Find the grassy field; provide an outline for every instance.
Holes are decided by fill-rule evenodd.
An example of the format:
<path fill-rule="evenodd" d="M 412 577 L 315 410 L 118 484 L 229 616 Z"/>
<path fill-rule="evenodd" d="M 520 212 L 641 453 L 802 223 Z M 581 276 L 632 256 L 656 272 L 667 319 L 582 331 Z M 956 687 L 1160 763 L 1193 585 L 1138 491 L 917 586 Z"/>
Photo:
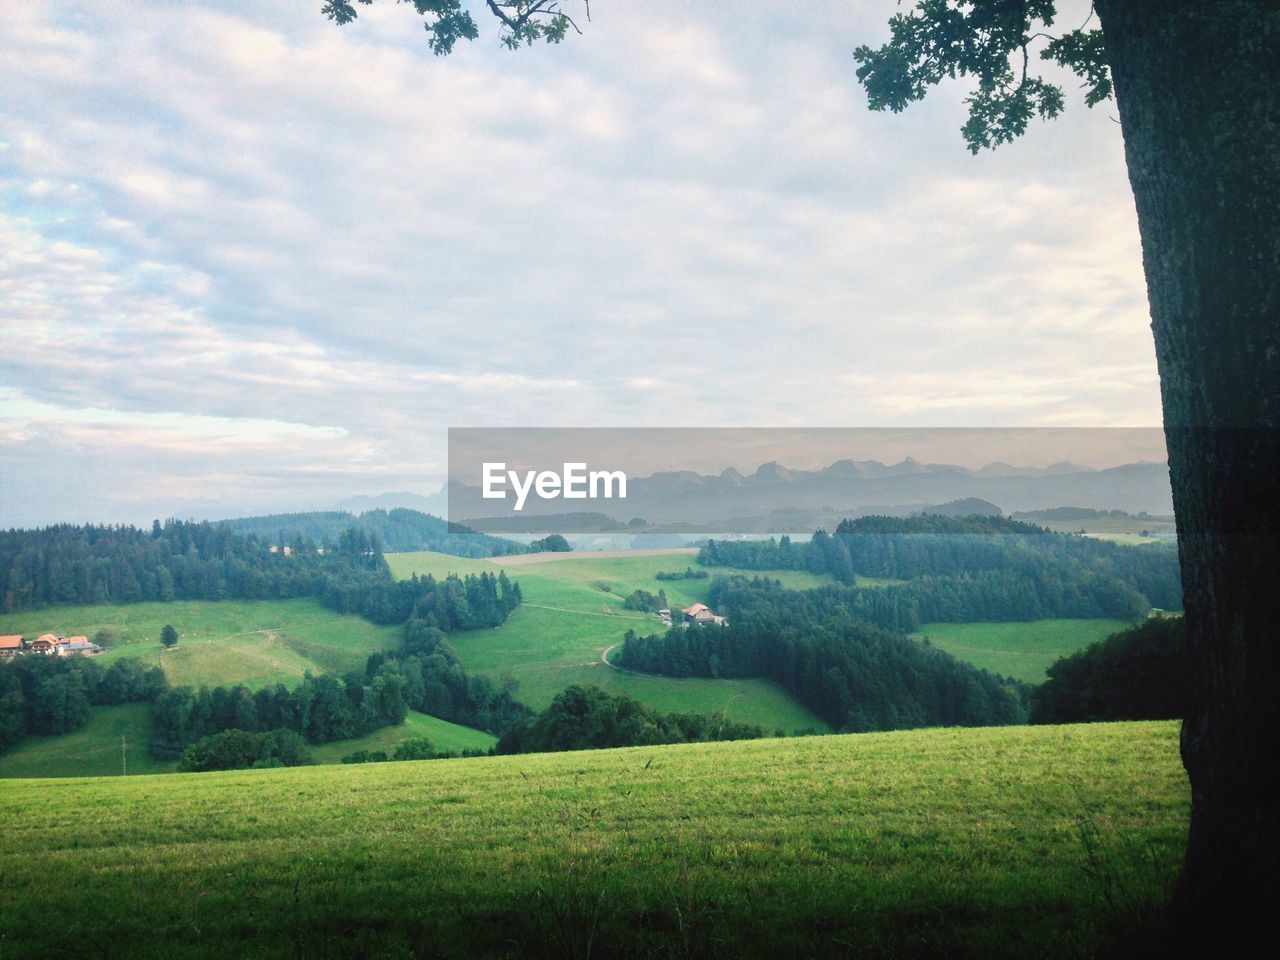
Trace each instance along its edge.
<path fill-rule="evenodd" d="M 13 750 L 0 755 L 0 778 L 116 776 L 121 774 L 121 737 L 127 740 L 127 771 L 129 775 L 171 772 L 176 769 L 176 761 L 155 761 L 148 756 L 147 748 L 151 737 L 150 708 L 146 703 L 94 708 L 90 721 L 81 729 L 65 735 L 29 737 Z M 360 750 L 384 750 L 390 757 L 401 740 L 428 736 L 439 750 L 488 750 L 497 740 L 489 734 L 410 710 L 404 726 L 382 728 L 364 737 L 311 746 L 310 751 L 316 764 L 339 763 L 342 757 Z"/>
<path fill-rule="evenodd" d="M 487 750 L 496 742 L 496 738 L 490 734 L 410 710 L 404 725 L 396 727 L 384 727 L 360 738 L 311 746 L 310 751 L 316 763 L 339 763 L 343 757 L 360 750 L 383 751 L 390 757 L 404 739 L 428 737 L 439 751 Z"/>
<path fill-rule="evenodd" d="M 311 598 L 280 601 L 186 601 L 62 607 L 0 616 L 0 633 L 32 635 L 45 632 L 92 637 L 99 628 L 108 627 L 118 632 L 118 642 L 98 658 L 105 665 L 120 657 L 134 656 L 162 665 L 171 684 L 244 684 L 255 688 L 279 682 L 294 683 L 307 669 L 315 673 L 362 670 L 368 654 L 398 645 L 400 628 L 377 626 L 355 616 L 340 616 Z M 181 637 L 176 648 L 164 652 L 158 638 L 163 625 L 173 624 Z"/>
<path fill-rule="evenodd" d="M 477 759 L 128 778 L 6 782 L 0 933 L 5 958 L 100 955 L 114 957 L 769 957 L 790 956 L 1087 957 L 1131 932 L 1129 906 L 1141 917 L 1165 903 L 1182 854 L 1190 799 L 1172 722 L 907 732 Z M 81 892 L 93 901 L 76 910 L 31 909 L 49 890 Z"/>
<path fill-rule="evenodd" d="M 125 737 L 127 770 L 130 775 L 170 772 L 176 768 L 176 762 L 151 760 L 147 750 L 151 737 L 150 704 L 125 704 L 95 708 L 88 723 L 80 729 L 64 735 L 28 737 L 15 748 L 0 755 L 0 778 L 28 777 L 114 776 L 122 773 L 121 739 Z"/>
<path fill-rule="evenodd" d="M 981 668 L 1031 683 L 1044 682 L 1046 669 L 1060 658 L 1131 625 L 1128 621 L 1112 619 L 1052 619 L 1029 622 L 962 623 L 932 623 L 923 625 L 914 636 L 919 639 L 927 636 L 933 645 Z"/>
<path fill-rule="evenodd" d="M 705 599 L 710 580 L 656 581 L 657 571 L 682 571 L 694 562 L 689 552 L 628 557 L 593 557 L 589 552 L 534 564 L 504 567 L 492 560 L 473 560 L 426 552 L 387 555 L 396 576 L 505 571 L 520 582 L 525 603 L 499 628 L 453 634 L 450 639 L 467 669 L 498 678 L 505 674 L 518 681 L 517 698 L 538 710 L 548 705 L 557 693 L 573 683 L 590 683 L 612 692 L 628 694 L 658 709 L 697 712 L 723 711 L 732 719 L 790 733 L 805 730 L 827 732 L 829 727 L 780 687 L 768 680 L 677 679 L 629 674 L 611 668 L 600 660 L 604 650 L 620 642 L 627 629 L 653 633 L 665 629 L 657 617 L 623 609 L 622 601 L 631 591 L 664 589 L 673 609 Z M 832 581 L 806 572 L 768 572 L 799 590 Z M 751 572 L 717 568 L 716 573 Z"/>

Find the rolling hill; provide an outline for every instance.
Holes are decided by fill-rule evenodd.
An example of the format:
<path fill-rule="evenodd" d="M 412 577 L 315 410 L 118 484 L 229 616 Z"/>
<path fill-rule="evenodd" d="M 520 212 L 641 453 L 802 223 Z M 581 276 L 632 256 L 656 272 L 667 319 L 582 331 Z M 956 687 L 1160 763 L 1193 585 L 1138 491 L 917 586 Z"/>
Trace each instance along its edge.
<path fill-rule="evenodd" d="M 457 760 L 136 777 L 9 781 L 4 785 L 6 838 L 0 857 L 7 896 L 0 901 L 0 943 L 13 959 L 100 953 L 117 958 L 165 957 L 393 957 L 918 956 L 1071 958 L 1125 953 L 1165 905 L 1183 853 L 1190 797 L 1173 722 L 901 732 Z M 74 909 L 31 909 L 50 890 L 82 892 Z"/>

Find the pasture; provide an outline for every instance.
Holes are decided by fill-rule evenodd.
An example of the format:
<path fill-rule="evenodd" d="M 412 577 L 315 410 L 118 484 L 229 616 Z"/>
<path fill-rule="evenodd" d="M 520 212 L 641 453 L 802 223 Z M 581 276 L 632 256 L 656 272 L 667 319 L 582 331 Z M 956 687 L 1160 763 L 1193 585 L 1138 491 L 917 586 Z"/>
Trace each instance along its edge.
<path fill-rule="evenodd" d="M 631 957 L 928 956 L 1073 958 L 1125 951 L 1166 903 L 1183 851 L 1190 799 L 1173 722 L 1018 728 L 947 729 L 456 760 L 122 778 L 5 781 L 6 841 L 0 851 L 6 894 L 0 901 L 0 940 L 7 960 L 55 956 L 168 957 Z M 50 890 L 91 892 L 97 900 L 78 909 L 31 909 Z"/>
<path fill-rule="evenodd" d="M 361 750 L 383 751 L 390 757 L 403 740 L 425 737 L 430 739 L 438 751 L 487 750 L 496 743 L 496 738 L 490 734 L 410 710 L 402 726 L 383 727 L 363 737 L 310 746 L 309 750 L 316 763 L 340 763 L 343 757 Z"/>
<path fill-rule="evenodd" d="M 927 637 L 932 645 L 980 668 L 1029 683 L 1042 683 L 1046 678 L 1046 671 L 1056 660 L 1131 625 L 1128 621 L 1113 619 L 1052 619 L 1028 622 L 925 623 L 912 637 L 919 640 Z"/>
<path fill-rule="evenodd" d="M 656 616 L 623 609 L 622 600 L 634 590 L 665 591 L 673 610 L 705 599 L 710 580 L 656 581 L 655 573 L 682 571 L 694 563 L 688 551 L 619 557 L 613 555 L 597 557 L 585 552 L 505 569 L 522 587 L 524 603 L 498 628 L 454 633 L 449 638 L 468 670 L 487 674 L 496 680 L 508 677 L 519 683 L 515 696 L 535 709 L 543 709 L 566 685 L 589 682 L 613 693 L 624 693 L 662 711 L 723 712 L 731 719 L 760 725 L 766 730 L 829 732 L 829 727 L 778 685 L 763 679 L 720 680 L 636 675 L 617 670 L 602 662 L 603 651 L 620 642 L 625 631 L 660 632 L 665 628 Z M 423 552 L 387 555 L 388 562 L 396 576 L 497 572 L 505 568 L 493 560 L 470 560 Z M 768 572 L 797 590 L 832 582 L 828 579 L 805 572 Z M 730 572 L 753 573 L 716 568 L 712 575 Z"/>
<path fill-rule="evenodd" d="M 162 666 L 171 685 L 229 684 L 242 683 L 254 689 L 279 682 L 294 684 L 308 669 L 315 673 L 362 671 L 368 654 L 397 646 L 401 636 L 400 628 L 377 626 L 357 616 L 341 616 L 313 599 L 245 601 L 180 601 L 57 607 L 0 616 L 0 633 L 34 635 L 45 632 L 91 637 L 102 627 L 116 631 L 117 641 L 97 659 L 104 666 L 121 657 L 137 657 Z M 179 633 L 179 645 L 166 651 L 158 640 L 164 624 L 172 624 Z"/>

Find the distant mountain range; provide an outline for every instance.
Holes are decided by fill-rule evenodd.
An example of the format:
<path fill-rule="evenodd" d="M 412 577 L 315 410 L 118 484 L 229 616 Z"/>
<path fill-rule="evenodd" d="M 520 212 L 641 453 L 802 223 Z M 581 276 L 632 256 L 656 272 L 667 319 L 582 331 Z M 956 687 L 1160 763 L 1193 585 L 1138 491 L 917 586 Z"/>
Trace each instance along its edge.
<path fill-rule="evenodd" d="M 358 514 L 373 510 L 390 510 L 400 508 L 409 509 L 439 517 L 445 517 L 448 505 L 446 489 L 443 485 L 437 493 L 428 496 L 407 492 L 384 493 L 376 496 L 359 495 L 347 498 L 334 505 L 334 509 L 351 513 Z"/>
<path fill-rule="evenodd" d="M 521 514 L 520 529 L 530 529 L 528 517 L 599 511 L 620 522 L 639 517 L 656 526 L 680 525 L 710 532 L 753 532 L 831 528 L 839 519 L 871 514 L 908 514 L 954 501 L 981 500 L 1008 513 L 1066 506 L 1167 515 L 1173 513 L 1167 463 L 1141 462 L 1097 470 L 1064 461 L 1044 467 L 1022 467 L 993 462 L 975 470 L 951 464 L 923 463 L 909 457 L 895 464 L 845 459 L 818 470 L 798 470 L 770 461 L 746 476 L 732 467 L 712 476 L 689 471 L 655 473 L 647 477 L 629 477 L 627 500 L 543 500 L 530 496 Z M 454 482 L 448 486 L 450 518 L 475 528 L 496 532 L 504 529 L 493 500 L 482 500 L 479 488 Z"/>

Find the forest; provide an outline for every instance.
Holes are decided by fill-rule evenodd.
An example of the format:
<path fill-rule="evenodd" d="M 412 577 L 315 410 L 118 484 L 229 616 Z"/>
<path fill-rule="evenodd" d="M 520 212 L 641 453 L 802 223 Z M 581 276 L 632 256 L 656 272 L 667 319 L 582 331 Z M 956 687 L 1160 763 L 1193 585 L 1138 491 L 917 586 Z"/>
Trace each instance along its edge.
<path fill-rule="evenodd" d="M 29 734 L 44 735 L 67 733 L 83 725 L 88 720 L 92 706 L 152 701 L 166 688 L 165 675 L 159 667 L 148 667 L 135 658 L 122 659 L 106 667 L 89 658 L 29 655 L 0 664 L 0 751 L 13 747 Z"/>
<path fill-rule="evenodd" d="M 725 716 L 656 711 L 625 695 L 611 694 L 594 686 L 572 685 L 556 696 L 552 704 L 535 717 L 512 726 L 500 738 L 496 748 L 498 754 L 546 752 L 723 740 L 757 739 L 767 735 L 759 726 L 731 722 Z"/>
<path fill-rule="evenodd" d="M 1156 616 L 1061 659 L 1048 669 L 1048 679 L 1034 690 L 1029 719 L 1030 723 L 1059 723 L 1157 719 L 1185 719 L 1192 705 L 1192 670 L 1183 617 Z"/>
<path fill-rule="evenodd" d="M 315 542 L 322 547 L 334 543 L 343 532 L 354 527 L 378 538 L 385 551 L 398 552 L 427 550 L 464 557 L 487 557 L 530 552 L 528 547 L 514 541 L 488 535 L 410 508 L 395 508 L 388 510 L 376 509 L 354 514 L 344 511 L 327 511 L 275 514 L 224 520 L 218 524 L 242 536 L 255 536 L 260 540 L 280 547 L 293 545 L 299 540 Z"/>
<path fill-rule="evenodd" d="M 778 581 L 733 577 L 713 582 L 711 604 L 727 616 L 728 626 L 674 627 L 662 634 L 640 636 L 629 630 L 611 661 L 621 668 L 678 677 L 765 677 L 775 680 L 836 729 L 855 732 L 936 725 L 1000 725 L 1026 722 L 1027 686 L 982 671 L 867 620 L 847 601 L 873 592 L 841 587 L 804 591 L 784 589 Z"/>
<path fill-rule="evenodd" d="M 0 531 L 0 607 L 7 613 L 60 604 L 125 604 L 145 601 L 316 598 L 339 613 L 356 613 L 378 624 L 401 624 L 417 612 L 445 630 L 497 625 L 520 601 L 519 587 L 502 574 L 460 581 L 427 578 L 396 581 L 385 563 L 379 536 L 357 527 L 344 528 L 325 548 L 300 535 L 284 548 L 251 535 L 241 536 L 224 525 L 169 520 L 154 523 L 149 533 L 133 527 L 59 525 L 38 530 Z"/>
<path fill-rule="evenodd" d="M 830 574 L 845 586 L 855 586 L 857 577 L 911 581 L 842 599 L 859 617 L 889 628 L 910 632 L 924 622 L 1106 617 L 1136 618 L 1153 608 L 1181 610 L 1181 585 L 1176 548 L 1162 543 L 1126 546 L 1082 536 L 1055 533 L 1016 520 L 982 515 L 963 517 L 923 515 L 905 518 L 871 516 L 841 522 L 833 536 L 818 530 L 807 543 L 795 543 L 787 537 L 762 541 L 711 541 L 699 551 L 698 561 L 705 566 L 729 566 L 754 570 L 807 570 Z"/>

